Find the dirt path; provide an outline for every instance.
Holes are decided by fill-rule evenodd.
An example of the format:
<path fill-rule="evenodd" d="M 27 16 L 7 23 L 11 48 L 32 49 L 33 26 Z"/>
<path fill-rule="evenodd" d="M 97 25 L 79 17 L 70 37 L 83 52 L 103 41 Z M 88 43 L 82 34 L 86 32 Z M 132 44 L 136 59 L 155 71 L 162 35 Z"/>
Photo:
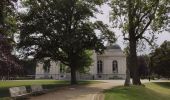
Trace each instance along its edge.
<path fill-rule="evenodd" d="M 113 88 L 111 87 L 119 86 L 124 84 L 124 80 L 102 80 L 102 83 L 91 84 L 87 85 L 77 86 L 70 86 L 59 88 L 56 91 L 52 92 L 39 96 L 35 97 L 31 97 L 30 100 L 104 100 L 104 95 L 102 93 L 103 90 Z"/>
<path fill-rule="evenodd" d="M 124 81 L 122 80 L 103 80 L 102 83 L 91 84 L 87 85 L 77 86 L 69 86 L 60 88 L 57 90 L 53 92 L 48 93 L 40 96 L 32 97 L 31 96 L 30 100 L 103 100 L 104 96 L 100 93 L 105 89 L 108 89 L 113 87 L 116 86 L 123 85 Z"/>

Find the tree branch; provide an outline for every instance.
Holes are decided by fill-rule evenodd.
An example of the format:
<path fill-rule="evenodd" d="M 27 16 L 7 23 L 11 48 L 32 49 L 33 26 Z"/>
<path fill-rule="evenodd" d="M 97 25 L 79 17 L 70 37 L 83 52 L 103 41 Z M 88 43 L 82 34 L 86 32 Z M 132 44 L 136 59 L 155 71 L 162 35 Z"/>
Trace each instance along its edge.
<path fill-rule="evenodd" d="M 157 0 L 155 10 L 154 8 L 154 13 L 152 14 L 150 14 L 149 18 L 149 22 L 148 22 L 140 33 L 140 34 L 136 36 L 136 40 L 137 39 L 141 38 L 144 33 L 150 25 L 153 20 L 155 16 L 155 14 L 157 10 L 159 4 L 159 0 Z M 149 13 L 146 13 L 146 15 L 140 18 L 143 18 Z M 141 20 L 142 20 L 143 19 L 141 19 Z"/>
<path fill-rule="evenodd" d="M 141 39 L 144 39 L 151 47 L 152 45 L 152 41 L 149 40 L 149 39 L 145 37 L 141 37 Z"/>

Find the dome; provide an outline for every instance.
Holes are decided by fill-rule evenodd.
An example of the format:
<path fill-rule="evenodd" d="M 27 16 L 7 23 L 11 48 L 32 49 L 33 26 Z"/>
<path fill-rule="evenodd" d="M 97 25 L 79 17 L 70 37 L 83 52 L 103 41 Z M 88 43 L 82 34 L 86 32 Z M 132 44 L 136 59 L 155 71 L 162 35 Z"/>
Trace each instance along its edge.
<path fill-rule="evenodd" d="M 109 44 L 105 47 L 108 49 L 120 49 L 121 51 L 121 47 L 117 44 Z"/>

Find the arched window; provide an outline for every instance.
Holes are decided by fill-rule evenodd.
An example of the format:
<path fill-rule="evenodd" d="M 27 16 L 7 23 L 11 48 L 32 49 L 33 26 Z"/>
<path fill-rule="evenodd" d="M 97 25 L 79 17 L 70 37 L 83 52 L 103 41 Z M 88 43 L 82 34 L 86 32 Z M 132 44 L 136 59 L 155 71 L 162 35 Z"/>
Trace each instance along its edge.
<path fill-rule="evenodd" d="M 97 63 L 97 73 L 99 74 L 103 72 L 103 63 L 100 59 Z"/>
<path fill-rule="evenodd" d="M 118 73 L 118 63 L 115 59 L 112 63 L 112 69 L 113 73 Z"/>

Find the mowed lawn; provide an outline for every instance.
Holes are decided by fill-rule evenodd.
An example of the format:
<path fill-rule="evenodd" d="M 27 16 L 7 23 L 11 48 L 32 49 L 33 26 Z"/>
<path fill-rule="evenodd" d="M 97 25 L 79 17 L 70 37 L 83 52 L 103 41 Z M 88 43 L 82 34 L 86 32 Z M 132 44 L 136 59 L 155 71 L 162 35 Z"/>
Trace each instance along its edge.
<path fill-rule="evenodd" d="M 16 80 L 12 81 L 0 81 L 0 100 L 4 100 L 8 99 L 5 97 L 10 97 L 9 90 L 10 87 L 21 86 L 26 86 L 27 90 L 30 90 L 30 85 L 39 84 L 40 84 L 44 87 L 42 88 L 49 89 L 54 89 L 60 86 L 65 86 L 70 84 L 70 83 L 69 81 L 53 80 Z M 87 84 L 98 83 L 98 81 L 79 81 L 79 84 Z"/>
<path fill-rule="evenodd" d="M 105 93 L 105 100 L 170 100 L 170 82 L 157 82 L 153 83 L 148 83 L 144 85 L 146 86 L 138 86 L 124 87 L 122 86 L 123 87 L 118 87 L 108 90 L 107 90 L 103 93 Z"/>

